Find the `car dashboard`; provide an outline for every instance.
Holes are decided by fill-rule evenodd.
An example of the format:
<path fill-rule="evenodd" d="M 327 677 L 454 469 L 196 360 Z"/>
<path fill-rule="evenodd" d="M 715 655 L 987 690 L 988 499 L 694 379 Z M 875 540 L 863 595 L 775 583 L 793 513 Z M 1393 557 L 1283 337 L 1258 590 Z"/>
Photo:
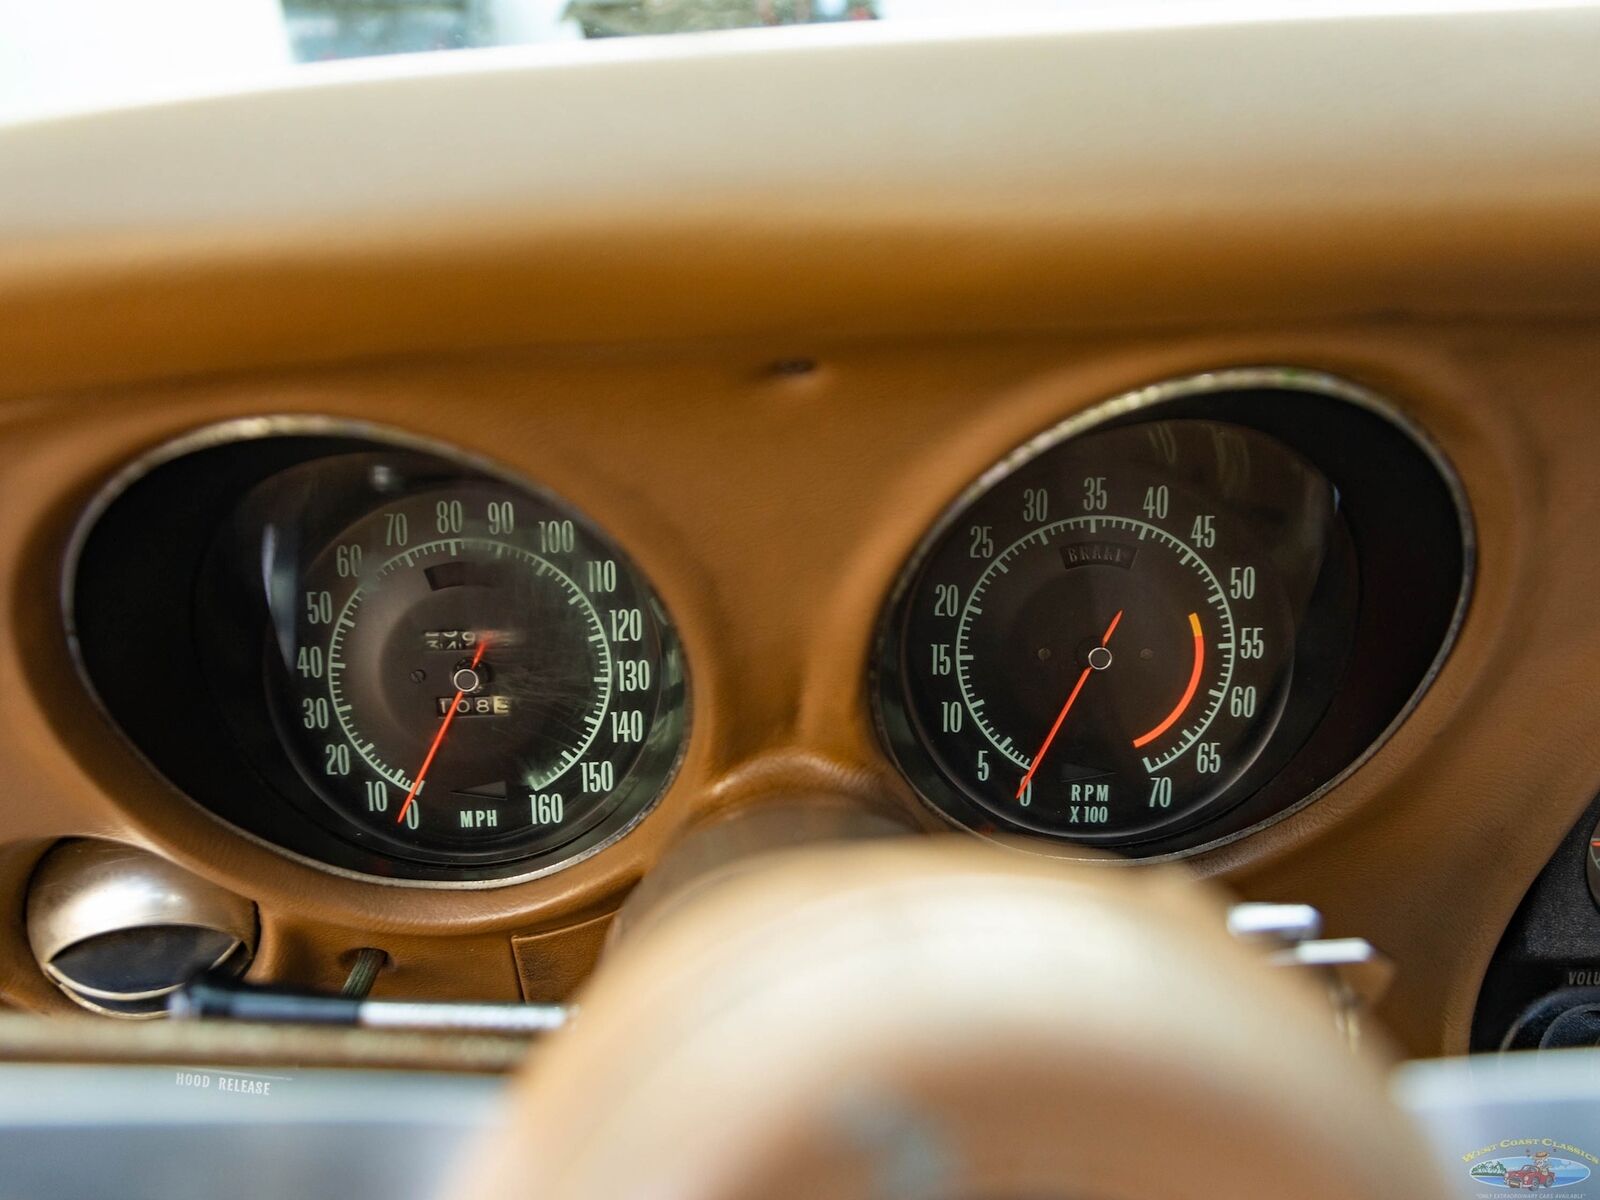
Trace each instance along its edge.
<path fill-rule="evenodd" d="M 1595 736 L 1598 409 L 1596 78 L 1568 48 L 1600 33 L 1589 10 L 1309 13 L 1287 21 L 1177 20 L 968 35 L 811 30 L 758 52 L 742 33 L 559 60 L 537 50 L 327 67 L 299 83 L 0 129 L 0 748 L 8 767 L 0 840 L 0 998 L 19 1011 L 157 1014 L 165 993 L 78 955 L 71 893 L 131 854 L 198 880 L 218 941 L 164 950 L 309 991 L 338 991 L 365 953 L 379 963 L 374 996 L 561 1003 L 589 978 L 625 896 L 691 830 L 805 794 L 914 832 L 998 842 L 1015 855 L 1182 869 L 1245 899 L 1313 904 L 1335 934 L 1368 939 L 1397 965 L 1377 1021 L 1414 1058 L 1496 1047 L 1535 995 L 1478 997 L 1526 892 L 1590 812 L 1600 775 Z M 1585 934 L 1540 958 L 1553 989 L 1600 962 Z M 1600 921 L 1572 854 L 1557 920 Z"/>

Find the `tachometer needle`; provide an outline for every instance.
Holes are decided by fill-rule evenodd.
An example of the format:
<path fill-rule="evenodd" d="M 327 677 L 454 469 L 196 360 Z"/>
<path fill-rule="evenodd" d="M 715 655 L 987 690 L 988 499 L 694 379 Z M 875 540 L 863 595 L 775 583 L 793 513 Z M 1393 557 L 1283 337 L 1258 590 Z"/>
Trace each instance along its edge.
<path fill-rule="evenodd" d="M 466 694 L 466 689 L 458 689 L 440 726 L 433 739 L 421 766 L 397 816 L 396 824 L 404 821 L 444 740 L 459 707 Z M 489 642 L 486 638 L 479 641 L 478 647 L 470 663 L 469 670 L 476 670 L 483 658 Z"/>
<path fill-rule="evenodd" d="M 1081 673 L 1022 780 L 1015 797 L 1020 799 L 1027 790 L 1033 778 L 1083 687 L 1095 668 L 1087 665 Z M 1104 649 L 1123 616 L 1123 610 L 1119 610 L 1108 626 L 1099 644 Z"/>

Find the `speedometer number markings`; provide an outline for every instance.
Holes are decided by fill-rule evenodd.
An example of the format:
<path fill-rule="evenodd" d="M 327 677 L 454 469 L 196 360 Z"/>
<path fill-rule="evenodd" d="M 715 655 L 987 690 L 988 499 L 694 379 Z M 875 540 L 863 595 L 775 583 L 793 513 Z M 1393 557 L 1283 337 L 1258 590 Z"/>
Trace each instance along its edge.
<path fill-rule="evenodd" d="M 408 496 L 367 513 L 342 531 L 305 572 L 290 682 L 297 703 L 314 717 L 294 732 L 307 775 L 332 808 L 367 835 L 425 856 L 522 853 L 565 837 L 601 817 L 647 747 L 661 690 L 658 631 L 639 584 L 604 547 L 590 544 L 580 523 L 548 512 L 548 505 L 487 484 Z"/>

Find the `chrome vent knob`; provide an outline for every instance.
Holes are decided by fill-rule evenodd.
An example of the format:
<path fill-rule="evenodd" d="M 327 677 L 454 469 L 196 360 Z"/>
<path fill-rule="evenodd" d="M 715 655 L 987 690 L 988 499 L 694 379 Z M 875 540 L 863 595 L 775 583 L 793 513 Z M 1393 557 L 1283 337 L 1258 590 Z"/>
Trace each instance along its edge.
<path fill-rule="evenodd" d="M 93 1011 L 126 1019 L 165 1016 L 166 997 L 199 971 L 212 969 L 238 975 L 248 967 L 256 948 L 258 922 L 254 904 L 149 852 L 104 840 L 74 840 L 61 843 L 44 856 L 32 877 L 27 904 L 27 927 L 31 948 L 44 973 L 73 1001 Z"/>

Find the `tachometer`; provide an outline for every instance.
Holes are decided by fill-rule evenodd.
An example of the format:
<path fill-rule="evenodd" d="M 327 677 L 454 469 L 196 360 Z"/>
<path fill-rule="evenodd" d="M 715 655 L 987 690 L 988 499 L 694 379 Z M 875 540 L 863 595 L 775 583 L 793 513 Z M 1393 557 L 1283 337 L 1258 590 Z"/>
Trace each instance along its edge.
<path fill-rule="evenodd" d="M 1275 491 L 1297 498 L 1300 542 L 1320 547 L 1328 541 L 1334 497 L 1296 457 L 1257 434 L 1211 422 L 1160 422 L 1097 436 L 977 499 L 932 556 L 906 614 L 905 643 L 912 712 L 944 771 L 999 820 L 1034 831 L 1088 841 L 1127 840 L 1186 819 L 1216 800 L 1254 762 L 1277 726 L 1290 673 L 1294 632 L 1285 589 L 1308 594 L 1304 569 L 1286 578 L 1235 507 L 1193 477 L 1193 466 L 1230 458 L 1276 478 Z"/>
<path fill-rule="evenodd" d="M 942 814 L 968 827 L 1165 854 L 1253 824 L 1306 799 L 1359 756 L 1416 693 L 1460 609 L 1464 518 L 1446 479 L 1423 445 L 1358 391 L 1318 377 L 1296 376 L 1294 388 L 1250 386 L 1263 376 L 1242 372 L 1159 389 L 1052 432 L 1010 458 L 968 490 L 919 548 L 884 619 L 874 696 L 887 747 L 918 791 Z M 1336 704 L 1348 706 L 1335 729 L 1325 728 Z"/>
<path fill-rule="evenodd" d="M 913 619 L 911 640 L 924 648 L 930 683 L 948 653 L 958 696 L 921 715 L 949 736 L 940 749 L 947 762 L 970 758 L 975 790 L 1019 825 L 1088 838 L 1123 837 L 1161 825 L 1208 803 L 1247 767 L 1277 722 L 1291 634 L 1281 590 L 1261 556 L 1239 546 L 1193 498 L 1182 499 L 1196 532 L 1214 548 L 1221 535 L 1230 565 L 1220 577 L 1199 550 L 1150 519 L 1115 515 L 1081 515 L 1036 526 L 993 555 L 968 589 L 951 633 L 929 605 Z M 1144 507 L 1171 512 L 1171 485 L 1123 477 L 1117 490 L 1142 494 Z M 1110 478 L 1089 476 L 1110 500 Z M 1035 490 L 1034 504 L 1043 507 L 1048 492 Z M 930 701 L 944 689 L 925 690 Z"/>

